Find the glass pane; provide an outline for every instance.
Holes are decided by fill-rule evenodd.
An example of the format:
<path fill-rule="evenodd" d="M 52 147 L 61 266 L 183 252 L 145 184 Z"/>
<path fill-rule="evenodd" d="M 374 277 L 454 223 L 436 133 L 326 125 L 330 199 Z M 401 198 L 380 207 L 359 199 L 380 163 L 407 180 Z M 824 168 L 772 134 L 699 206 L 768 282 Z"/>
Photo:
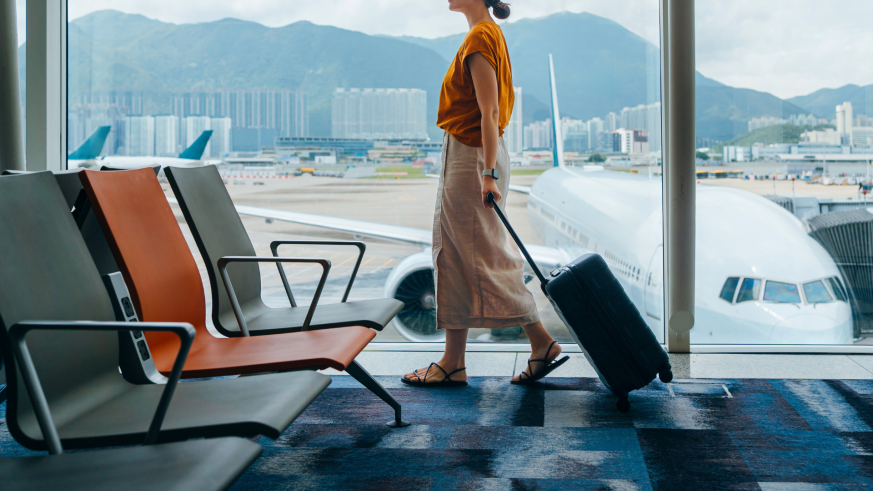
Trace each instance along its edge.
<path fill-rule="evenodd" d="M 737 303 L 758 300 L 760 291 L 761 280 L 747 278 L 743 280 L 737 298 Z"/>
<path fill-rule="evenodd" d="M 18 49 L 19 83 L 21 99 L 22 131 L 26 133 L 26 6 L 28 0 L 16 0 L 17 32 L 19 48 Z M 22 137 L 24 137 L 26 142 L 26 134 Z"/>
<path fill-rule="evenodd" d="M 432 247 L 432 232 L 445 133 L 435 125 L 442 79 L 468 31 L 465 18 L 438 1 L 405 11 L 402 23 L 387 11 L 373 23 L 373 2 L 296 0 L 291 8 L 244 10 L 225 0 L 201 6 L 132 0 L 115 10 L 99 10 L 91 0 L 69 0 L 69 146 L 71 167 L 215 164 L 235 204 L 250 207 L 242 219 L 257 252 L 268 254 L 271 241 L 308 239 L 363 240 L 368 246 L 350 294 L 351 301 L 388 297 L 403 299 L 407 308 L 377 336 L 377 342 L 442 341 L 445 332 L 436 329 Z M 593 12 L 568 11 L 562 2 L 550 2 L 546 9 L 518 4 L 508 22 L 500 21 L 511 58 L 515 103 L 503 136 L 512 171 L 501 179 L 519 190 L 506 193 L 506 210 L 515 228 L 545 272 L 591 251 L 602 254 L 657 336 L 663 341 L 663 281 L 659 19 L 658 2 L 621 1 L 592 4 Z M 333 268 L 321 302 L 340 302 L 356 261 L 355 249 L 311 245 L 282 248 L 282 254 L 330 258 Z M 528 266 L 524 275 L 546 329 L 560 342 L 574 341 L 542 292 Z M 468 337 L 475 342 L 528 343 L 520 326 L 492 329 L 474 319 Z M 287 277 L 299 305 L 308 304 L 317 285 L 317 268 L 287 266 Z M 272 308 L 290 305 L 274 265 L 262 265 L 263 300 Z M 548 54 L 552 54 L 560 112 L 554 116 Z M 566 168 L 556 170 L 552 148 L 561 141 Z M 276 211 L 297 213 L 277 218 Z M 465 266 L 457 274 L 474 275 Z"/>
<path fill-rule="evenodd" d="M 705 329 L 691 331 L 692 344 L 853 344 L 873 333 L 873 256 L 873 237 L 867 228 L 873 166 L 873 64 L 857 64 L 857 56 L 873 55 L 873 35 L 868 21 L 873 15 L 873 3 L 865 0 L 834 0 L 825 4 L 815 0 L 761 2 L 753 0 L 699 0 L 695 1 L 696 42 L 696 134 L 698 141 L 696 323 Z M 716 299 L 726 277 L 735 276 L 780 279 L 766 284 L 761 298 L 768 303 L 746 302 L 731 307 Z M 834 46 L 858 46 L 855 51 L 830 48 Z"/>
<path fill-rule="evenodd" d="M 828 278 L 829 283 L 834 294 L 837 300 L 842 301 L 847 301 L 847 297 L 844 290 L 842 285 L 837 278 Z"/>
<path fill-rule="evenodd" d="M 801 302 L 799 293 L 796 284 L 770 281 L 767 281 L 764 292 L 764 301 L 769 301 L 783 303 L 799 303 Z"/>
<path fill-rule="evenodd" d="M 822 281 L 814 281 L 816 282 L 806 283 L 803 285 L 804 293 L 807 303 L 824 303 L 833 301 L 833 299 Z"/>
<path fill-rule="evenodd" d="M 733 302 L 734 294 L 736 291 L 737 286 L 739 282 L 739 278 L 735 277 L 727 279 L 723 287 L 721 293 L 719 297 L 728 302 Z"/>

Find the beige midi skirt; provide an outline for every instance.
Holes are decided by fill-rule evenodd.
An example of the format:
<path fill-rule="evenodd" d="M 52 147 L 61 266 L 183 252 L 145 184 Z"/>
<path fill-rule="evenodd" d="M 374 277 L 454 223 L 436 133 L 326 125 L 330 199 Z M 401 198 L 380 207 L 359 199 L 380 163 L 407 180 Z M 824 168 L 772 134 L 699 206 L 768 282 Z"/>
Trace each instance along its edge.
<path fill-rule="evenodd" d="M 503 328 L 530 324 L 540 320 L 534 297 L 524 284 L 522 257 L 494 210 L 483 207 L 481 195 L 484 165 L 483 149 L 462 144 L 447 133 L 444 138 L 443 161 L 435 209 L 433 232 L 433 254 L 437 312 L 437 325 L 438 329 Z M 498 203 L 504 210 L 509 187 L 510 159 L 502 138 L 500 137 L 496 167 L 501 174 L 497 184 L 503 198 Z"/>

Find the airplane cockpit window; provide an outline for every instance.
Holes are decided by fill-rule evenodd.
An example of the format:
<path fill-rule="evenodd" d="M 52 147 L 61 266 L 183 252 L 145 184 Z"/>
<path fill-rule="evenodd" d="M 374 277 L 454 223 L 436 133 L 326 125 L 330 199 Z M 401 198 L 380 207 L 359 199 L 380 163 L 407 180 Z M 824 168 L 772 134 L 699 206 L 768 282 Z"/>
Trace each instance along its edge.
<path fill-rule="evenodd" d="M 760 287 L 762 280 L 750 278 L 744 278 L 737 297 L 737 303 L 758 300 L 760 291 Z"/>
<path fill-rule="evenodd" d="M 771 281 L 767 281 L 765 287 L 763 300 L 766 301 L 781 303 L 801 303 L 800 295 L 796 284 L 790 283 Z"/>
<path fill-rule="evenodd" d="M 832 296 L 831 296 L 822 280 L 815 281 L 803 284 L 804 294 L 808 303 L 826 303 L 834 301 Z"/>
<path fill-rule="evenodd" d="M 839 279 L 835 277 L 832 277 L 827 279 L 835 296 L 838 301 L 847 301 L 847 296 Z"/>
<path fill-rule="evenodd" d="M 720 297 L 721 298 L 729 303 L 733 303 L 734 294 L 739 283 L 739 277 L 731 277 L 726 280 L 721 292 Z"/>

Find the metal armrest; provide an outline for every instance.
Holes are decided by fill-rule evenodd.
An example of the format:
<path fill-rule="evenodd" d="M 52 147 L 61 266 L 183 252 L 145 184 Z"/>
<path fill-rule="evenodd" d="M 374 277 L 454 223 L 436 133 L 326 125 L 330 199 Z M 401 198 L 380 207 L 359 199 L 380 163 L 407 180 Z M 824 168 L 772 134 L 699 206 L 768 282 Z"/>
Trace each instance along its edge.
<path fill-rule="evenodd" d="M 25 341 L 26 334 L 31 330 L 88 331 L 123 331 L 171 332 L 178 335 L 181 341 L 181 347 L 174 363 L 172 371 L 161 397 L 144 443 L 147 445 L 156 443 L 162 423 L 167 411 L 196 333 L 195 329 L 188 323 L 138 323 L 70 321 L 25 321 L 15 324 L 9 331 L 10 338 L 21 368 L 23 379 L 36 413 L 40 428 L 47 443 L 51 454 L 61 454 L 63 451 L 57 431 L 52 420 L 48 405 Z"/>
<path fill-rule="evenodd" d="M 366 247 L 365 243 L 357 241 L 328 241 L 306 240 L 298 241 L 273 241 L 271 244 L 271 249 L 274 257 L 278 257 L 278 247 L 281 245 L 325 245 L 348 246 L 356 246 L 359 250 L 359 254 L 346 289 L 341 302 L 343 303 L 347 301 L 349 294 L 365 253 Z M 283 284 L 292 307 L 297 307 L 283 268 L 281 264 L 277 264 Z"/>
<path fill-rule="evenodd" d="M 217 262 L 218 268 L 229 297 L 242 334 L 246 337 L 250 336 L 248 328 L 238 300 L 233 289 L 227 270 L 227 265 L 232 262 L 255 262 L 298 263 L 316 263 L 322 266 L 323 272 L 302 327 L 302 331 L 306 331 L 310 325 L 316 306 L 321 294 L 331 267 L 330 261 L 326 259 L 314 258 L 259 257 L 247 256 L 228 256 L 220 258 Z"/>

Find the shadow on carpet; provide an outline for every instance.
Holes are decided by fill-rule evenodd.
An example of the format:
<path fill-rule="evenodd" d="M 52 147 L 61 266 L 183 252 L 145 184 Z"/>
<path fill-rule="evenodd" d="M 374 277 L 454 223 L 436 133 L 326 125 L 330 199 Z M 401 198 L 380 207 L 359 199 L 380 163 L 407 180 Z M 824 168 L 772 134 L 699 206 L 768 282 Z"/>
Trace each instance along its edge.
<path fill-rule="evenodd" d="M 384 425 L 393 415 L 387 406 L 348 376 L 335 376 L 332 384 L 277 441 L 261 438 L 264 453 L 234 485 L 233 490 L 427 490 L 700 489 L 750 489 L 779 490 L 870 489 L 873 485 L 873 411 L 871 407 L 872 381 L 772 380 L 678 380 L 670 384 L 655 383 L 630 395 L 631 412 L 618 413 L 614 398 L 597 379 L 552 378 L 531 387 L 511 386 L 508 378 L 473 378 L 467 388 L 417 389 L 401 385 L 397 377 L 378 377 L 403 405 L 403 416 L 413 425 L 395 430 Z M 0 421 L 0 456 L 33 455 L 10 438 L 4 419 Z M 0 417 L 5 418 L 5 403 L 0 408 Z"/>

